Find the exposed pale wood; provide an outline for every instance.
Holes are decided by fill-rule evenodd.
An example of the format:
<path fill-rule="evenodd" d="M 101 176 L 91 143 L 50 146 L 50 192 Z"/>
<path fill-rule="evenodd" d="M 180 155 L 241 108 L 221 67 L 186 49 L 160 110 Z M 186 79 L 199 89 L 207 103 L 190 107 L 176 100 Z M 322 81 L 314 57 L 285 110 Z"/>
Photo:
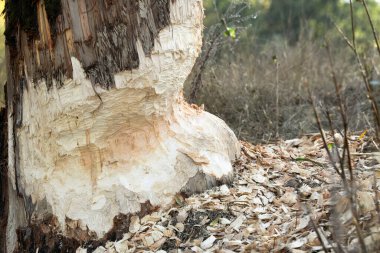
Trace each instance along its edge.
<path fill-rule="evenodd" d="M 195 106 L 191 106 L 184 101 L 182 95 L 183 83 L 190 72 L 201 48 L 203 11 L 201 0 L 112 0 L 61 0 L 62 9 L 55 22 L 50 18 L 52 14 L 43 10 L 42 2 L 38 1 L 37 21 L 41 35 L 37 36 L 23 31 L 16 33 L 17 44 L 9 44 L 7 50 L 9 74 L 8 79 L 8 174 L 9 216 L 6 233 L 9 253 L 18 243 L 20 251 L 34 251 L 45 246 L 53 252 L 61 240 L 68 251 L 87 240 L 93 240 L 95 244 L 113 237 L 114 233 L 120 234 L 127 229 L 129 215 L 133 213 L 147 213 L 158 207 L 169 207 L 173 202 L 173 197 L 180 192 L 189 193 L 202 191 L 216 184 L 228 182 L 233 172 L 231 162 L 239 155 L 240 147 L 234 134 L 223 121 Z M 31 238 L 44 237 L 50 238 L 48 242 L 38 241 L 32 243 Z M 118 217 L 124 217 L 127 221 L 120 221 Z"/>

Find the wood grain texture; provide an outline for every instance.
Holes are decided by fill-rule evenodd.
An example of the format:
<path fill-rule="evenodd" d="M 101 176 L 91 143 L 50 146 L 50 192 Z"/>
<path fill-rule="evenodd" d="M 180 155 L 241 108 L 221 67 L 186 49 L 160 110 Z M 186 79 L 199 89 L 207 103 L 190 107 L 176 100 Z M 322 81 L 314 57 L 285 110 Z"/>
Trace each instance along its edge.
<path fill-rule="evenodd" d="M 39 1 L 36 22 L 42 35 L 37 36 L 25 30 L 15 34 L 16 44 L 8 44 L 7 54 L 9 79 L 11 88 L 8 92 L 8 140 L 9 217 L 7 232 L 8 250 L 19 246 L 23 252 L 48 246 L 47 251 L 56 252 L 57 240 L 65 241 L 69 251 L 78 244 L 57 235 L 79 238 L 80 244 L 87 240 L 104 238 L 115 229 L 114 217 L 144 212 L 144 202 L 152 206 L 167 207 L 172 204 L 174 196 L 181 191 L 190 194 L 229 180 L 233 170 L 231 163 L 239 154 L 239 144 L 234 134 L 222 120 L 184 101 L 182 94 L 183 85 L 193 66 L 202 46 L 203 8 L 201 0 L 143 0 L 135 1 L 105 0 L 61 0 L 61 14 L 52 22 L 54 16 Z M 34 238 L 39 238 L 38 244 L 33 244 Z"/>
<path fill-rule="evenodd" d="M 77 58 L 82 64 L 87 74 L 94 85 L 100 85 L 106 88 L 114 87 L 114 74 L 121 71 L 135 69 L 139 67 L 139 60 L 136 45 L 138 39 L 142 44 L 145 54 L 149 55 L 154 45 L 154 40 L 161 29 L 169 25 L 170 21 L 170 14 L 169 10 L 170 0 L 116 0 L 112 1 L 102 0 L 63 0 L 54 2 L 61 5 L 59 9 L 59 15 L 49 13 L 44 1 L 37 1 L 33 3 L 31 12 L 20 12 L 21 16 L 30 15 L 21 19 L 12 15 L 16 8 L 23 7 L 22 0 L 15 0 L 6 10 L 7 27 L 15 27 L 12 29 L 8 29 L 6 34 L 7 44 L 11 53 L 11 65 L 20 65 L 14 75 L 23 76 L 27 74 L 36 82 L 43 79 L 50 88 L 53 84 L 53 80 L 60 81 L 72 75 L 72 66 L 68 59 L 72 56 Z M 23 19 L 28 17 L 32 20 L 37 19 L 36 25 L 25 26 L 21 24 Z M 15 86 L 18 78 L 14 77 L 10 82 L 10 89 Z M 25 65 L 19 64 L 25 60 Z M 32 33 L 30 27 L 34 28 Z"/>

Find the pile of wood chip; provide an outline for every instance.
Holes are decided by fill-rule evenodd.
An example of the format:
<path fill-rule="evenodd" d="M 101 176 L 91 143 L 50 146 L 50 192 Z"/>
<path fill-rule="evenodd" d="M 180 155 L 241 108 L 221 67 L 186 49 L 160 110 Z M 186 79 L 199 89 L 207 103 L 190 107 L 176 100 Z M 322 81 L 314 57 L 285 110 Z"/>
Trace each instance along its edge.
<path fill-rule="evenodd" d="M 242 142 L 242 155 L 235 165 L 235 177 L 232 184 L 216 187 L 204 193 L 186 198 L 177 195 L 175 207 L 169 210 L 156 212 L 141 218 L 133 215 L 129 230 L 120 241 L 107 243 L 104 247 L 98 247 L 94 252 L 98 253 L 155 252 L 292 252 L 296 253 L 309 252 L 324 252 L 320 239 L 329 250 L 339 247 L 344 248 L 346 252 L 360 252 L 360 245 L 349 199 L 343 190 L 341 180 L 329 162 L 320 135 L 316 134 L 307 137 L 265 145 L 253 145 Z M 365 153 L 372 142 L 361 136 L 350 136 L 350 142 L 355 170 L 355 181 L 357 196 L 357 204 L 360 211 L 359 227 L 368 252 L 377 252 L 380 243 L 379 208 L 375 191 L 380 189 L 380 166 L 376 152 Z M 315 232 L 314 222 L 318 228 L 319 234 Z M 87 252 L 83 248 L 76 252 Z"/>

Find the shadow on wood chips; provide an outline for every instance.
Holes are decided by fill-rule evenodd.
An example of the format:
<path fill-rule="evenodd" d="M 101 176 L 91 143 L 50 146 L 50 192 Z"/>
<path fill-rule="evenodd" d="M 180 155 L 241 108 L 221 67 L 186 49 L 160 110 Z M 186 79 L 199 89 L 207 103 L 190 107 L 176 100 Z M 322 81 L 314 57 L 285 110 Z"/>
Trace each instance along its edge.
<path fill-rule="evenodd" d="M 176 231 L 176 236 L 183 242 L 191 241 L 191 240 L 199 238 L 206 238 L 211 235 L 206 228 L 211 225 L 212 222 L 221 218 L 233 219 L 236 217 L 228 211 L 216 210 L 204 210 L 200 211 L 192 210 L 189 213 L 187 218 L 184 223 L 184 228 L 183 232 Z M 175 239 L 170 239 L 165 242 L 160 249 L 167 251 L 174 249 L 178 249 L 179 245 Z M 173 211 L 169 214 L 172 218 L 169 222 L 174 225 L 177 223 L 177 219 L 178 211 Z"/>

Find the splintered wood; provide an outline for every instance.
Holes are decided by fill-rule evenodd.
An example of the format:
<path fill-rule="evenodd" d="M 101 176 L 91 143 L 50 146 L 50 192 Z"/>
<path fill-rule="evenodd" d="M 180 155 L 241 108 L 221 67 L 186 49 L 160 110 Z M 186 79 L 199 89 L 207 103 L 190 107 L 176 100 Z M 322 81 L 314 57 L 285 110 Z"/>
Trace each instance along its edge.
<path fill-rule="evenodd" d="M 120 0 L 106 1 L 100 0 L 56 1 L 47 1 L 37 0 L 27 5 L 27 1 L 10 1 L 5 11 L 7 19 L 7 30 L 6 35 L 7 45 L 10 51 L 10 65 L 19 64 L 20 71 L 15 71 L 14 75 L 26 75 L 36 83 L 44 79 L 48 87 L 52 87 L 54 83 L 58 86 L 63 85 L 64 79 L 72 77 L 71 57 L 75 57 L 80 61 L 94 85 L 110 88 L 115 87 L 114 74 L 124 70 L 131 70 L 140 67 L 137 42 L 141 43 L 145 54 L 150 55 L 159 32 L 170 24 L 170 0 L 155 1 L 151 0 L 134 1 L 130 0 Z M 20 5 L 31 10 L 27 13 L 22 13 L 20 17 L 16 14 Z M 9 79 L 8 86 L 18 85 L 16 81 Z M 37 22 L 25 25 L 22 19 L 35 21 Z"/>
<path fill-rule="evenodd" d="M 360 252 L 360 248 L 355 230 L 351 210 L 339 177 L 335 172 L 329 162 L 319 134 L 311 136 L 270 145 L 253 145 L 243 142 L 242 157 L 235 165 L 235 178 L 232 184 L 214 188 L 202 194 L 192 196 L 181 201 L 177 201 L 177 206 L 165 211 L 155 212 L 140 219 L 134 218 L 130 230 L 121 241 L 109 242 L 94 252 L 119 252 L 287 252 L 301 253 L 306 252 L 324 252 L 312 223 L 316 223 L 321 238 L 328 250 L 332 250 L 338 243 L 349 252 Z M 357 185 L 357 199 L 363 236 L 369 252 L 376 252 L 379 248 L 379 227 L 374 190 L 380 188 L 380 165 L 375 157 L 370 158 L 359 156 L 369 143 L 356 136 L 351 136 L 352 150 L 356 152 L 355 167 L 355 174 Z M 77 252 L 86 252 L 83 248 Z"/>
<path fill-rule="evenodd" d="M 203 8 L 201 0 L 114 0 L 110 1 L 98 0 L 74 1 L 67 0 L 35 1 L 9 1 L 7 13 L 12 14 L 20 4 L 30 9 L 30 19 L 36 14 L 36 26 L 44 27 L 36 32 L 51 32 L 41 37 L 31 33 L 20 37 L 7 37 L 20 43 L 21 50 L 10 44 L 9 66 L 12 82 L 7 84 L 8 120 L 8 159 L 9 199 L 7 233 L 8 251 L 13 251 L 17 245 L 19 251 L 35 251 L 42 248 L 48 251 L 54 251 L 55 247 L 71 252 L 72 245 L 80 245 L 91 240 L 108 241 L 108 233 L 120 225 L 114 220 L 120 215 L 146 215 L 145 205 L 156 207 L 166 207 L 171 205 L 174 197 L 181 192 L 198 193 L 215 186 L 220 182 L 227 183 L 232 179 L 233 171 L 232 163 L 240 153 L 240 145 L 232 130 L 220 119 L 198 108 L 191 107 L 183 98 L 182 88 L 202 48 Z M 69 55 L 68 63 L 72 68 L 72 77 L 66 75 L 60 80 L 51 76 L 49 71 L 57 70 L 48 56 L 49 38 L 53 38 L 53 51 L 66 44 Z M 56 218 L 58 227 L 54 230 L 45 230 L 41 226 L 49 214 Z M 59 233 L 77 242 L 67 245 L 59 238 L 52 235 Z M 33 53 L 38 53 L 40 66 L 48 66 L 48 70 L 38 69 Z M 35 240 L 32 245 L 24 238 L 52 238 L 49 242 L 45 240 Z M 64 57 L 58 51 L 51 59 L 63 61 Z M 21 22 L 16 15 L 12 15 L 13 24 Z M 56 10 L 52 5 L 54 1 L 63 5 Z M 53 87 L 49 83 L 45 78 L 53 80 Z M 38 78 L 35 73 L 41 74 L 44 78 Z M 21 195 L 24 201 L 17 201 Z M 73 238 L 72 234 L 82 234 Z"/>

